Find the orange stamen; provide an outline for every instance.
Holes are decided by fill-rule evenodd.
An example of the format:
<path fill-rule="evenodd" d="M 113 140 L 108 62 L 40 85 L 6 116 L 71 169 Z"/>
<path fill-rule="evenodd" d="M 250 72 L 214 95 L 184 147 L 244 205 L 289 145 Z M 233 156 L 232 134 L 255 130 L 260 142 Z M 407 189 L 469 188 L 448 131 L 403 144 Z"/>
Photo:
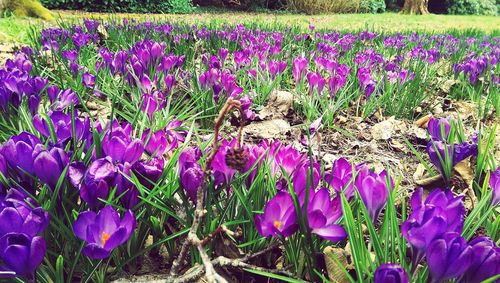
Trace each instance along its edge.
<path fill-rule="evenodd" d="M 105 232 L 103 232 L 101 236 L 101 243 L 103 247 L 109 239 L 111 235 Z"/>
<path fill-rule="evenodd" d="M 281 230 L 282 226 L 282 222 L 278 220 L 275 220 L 273 224 L 276 229 Z"/>

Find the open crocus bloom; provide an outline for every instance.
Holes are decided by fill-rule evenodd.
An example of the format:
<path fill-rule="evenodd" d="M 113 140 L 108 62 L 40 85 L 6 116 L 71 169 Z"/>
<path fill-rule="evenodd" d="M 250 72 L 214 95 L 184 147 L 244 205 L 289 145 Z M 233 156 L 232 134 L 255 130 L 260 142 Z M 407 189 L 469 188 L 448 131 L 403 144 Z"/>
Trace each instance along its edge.
<path fill-rule="evenodd" d="M 119 162 L 123 163 L 127 162 L 132 164 L 139 160 L 144 150 L 143 142 L 139 139 L 133 138 L 132 133 L 132 127 L 129 123 L 125 123 L 121 125 L 116 122 L 114 122 L 112 126 L 112 130 L 104 137 L 102 144 L 102 148 L 104 152 L 107 156 L 110 156 L 113 162 Z"/>
<path fill-rule="evenodd" d="M 73 231 L 78 238 L 87 242 L 87 243 L 83 250 L 83 254 L 94 259 L 103 259 L 109 257 L 111 251 L 120 245 L 124 244 L 130 237 L 136 225 L 136 220 L 132 212 L 128 210 L 120 221 L 120 216 L 111 206 L 107 206 L 97 213 L 91 211 L 81 212 L 73 226 Z"/>
<path fill-rule="evenodd" d="M 423 201 L 423 190 L 420 188 L 413 193 L 411 200 L 412 211 L 409 217 L 401 226 L 401 231 L 403 236 L 409 243 L 412 249 L 412 260 L 415 265 L 420 261 L 431 242 L 435 239 L 440 237 L 446 232 L 452 232 L 461 233 L 463 226 L 465 209 L 461 196 L 455 197 L 450 190 L 444 191 L 437 189 L 430 193 L 427 198 Z"/>
<path fill-rule="evenodd" d="M 279 235 L 283 237 L 287 237 L 293 234 L 298 228 L 296 217 L 295 209 L 292 198 L 287 192 L 278 192 L 278 194 L 270 201 L 266 205 L 263 215 L 257 215 L 255 219 L 255 224 L 258 231 L 263 237 L 273 236 L 275 237 Z"/>
<path fill-rule="evenodd" d="M 338 197 L 331 199 L 327 189 L 321 189 L 316 192 L 312 191 L 309 197 L 310 200 L 308 208 L 308 218 L 309 226 L 312 230 L 312 232 L 327 240 L 335 242 L 342 240 L 347 236 L 347 234 L 343 227 L 335 223 L 342 214 L 340 197 Z"/>

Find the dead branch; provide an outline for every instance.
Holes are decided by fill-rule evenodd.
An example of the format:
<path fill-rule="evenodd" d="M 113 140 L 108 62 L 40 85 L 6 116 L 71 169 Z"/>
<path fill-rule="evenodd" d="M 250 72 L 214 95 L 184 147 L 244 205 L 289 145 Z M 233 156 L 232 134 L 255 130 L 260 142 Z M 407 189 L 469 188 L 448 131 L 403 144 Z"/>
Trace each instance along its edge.
<path fill-rule="evenodd" d="M 197 192 L 197 198 L 194 218 L 189 232 L 181 248 L 179 255 L 173 263 L 170 271 L 170 275 L 166 282 L 177 282 L 173 279 L 178 276 L 178 272 L 184 261 L 191 246 L 196 246 L 200 254 L 203 264 L 206 278 L 208 282 L 227 282 L 223 277 L 217 274 L 209 257 L 204 248 L 205 242 L 198 237 L 197 232 L 204 215 L 206 214 L 206 210 L 204 207 L 204 198 L 206 191 L 206 189 L 210 181 L 211 169 L 211 164 L 219 148 L 219 132 L 225 116 L 233 109 L 237 109 L 239 111 L 241 121 L 238 136 L 238 146 L 240 145 L 242 128 L 244 127 L 244 116 L 241 107 L 241 103 L 237 100 L 229 98 L 224 105 L 214 123 L 214 138 L 211 151 L 205 162 L 204 175 L 202 187 Z"/>
<path fill-rule="evenodd" d="M 225 267 L 243 269 L 250 269 L 258 271 L 286 276 L 298 280 L 302 280 L 291 273 L 287 271 L 278 269 L 270 269 L 264 268 L 250 264 L 245 262 L 251 257 L 252 258 L 256 256 L 245 257 L 241 259 L 232 259 L 220 256 L 211 261 L 212 266 L 216 266 L 221 268 Z M 181 283 L 192 282 L 196 280 L 202 276 L 204 272 L 203 266 L 197 266 L 190 271 L 183 275 L 177 278 L 172 282 L 177 283 Z M 269 251 L 266 249 L 262 251 Z M 272 247 L 276 249 L 276 246 Z"/>

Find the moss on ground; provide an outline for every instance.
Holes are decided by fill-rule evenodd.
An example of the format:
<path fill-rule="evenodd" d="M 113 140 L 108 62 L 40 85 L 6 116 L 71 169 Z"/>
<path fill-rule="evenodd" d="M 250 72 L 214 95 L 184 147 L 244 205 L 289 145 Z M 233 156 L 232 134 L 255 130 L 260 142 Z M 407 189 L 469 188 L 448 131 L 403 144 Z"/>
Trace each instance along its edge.
<path fill-rule="evenodd" d="M 6 9 L 12 12 L 15 16 L 22 17 L 33 17 L 40 18 L 46 20 L 54 20 L 55 18 L 49 10 L 42 6 L 40 2 L 36 0 L 6 0 Z"/>

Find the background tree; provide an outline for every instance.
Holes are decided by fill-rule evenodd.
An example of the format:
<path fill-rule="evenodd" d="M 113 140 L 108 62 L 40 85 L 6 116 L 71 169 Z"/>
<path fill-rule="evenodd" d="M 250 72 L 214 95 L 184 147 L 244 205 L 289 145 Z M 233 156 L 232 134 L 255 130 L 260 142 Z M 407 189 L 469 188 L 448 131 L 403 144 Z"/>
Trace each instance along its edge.
<path fill-rule="evenodd" d="M 14 15 L 24 17 L 36 17 L 41 18 L 45 20 L 53 20 L 54 18 L 50 11 L 41 5 L 38 0 L 0 0 L 0 13 L 4 13 L 6 10 L 11 11 Z"/>
<path fill-rule="evenodd" d="M 402 11 L 402 13 L 407 14 L 429 14 L 428 5 L 429 0 L 405 0 L 404 5 Z"/>

